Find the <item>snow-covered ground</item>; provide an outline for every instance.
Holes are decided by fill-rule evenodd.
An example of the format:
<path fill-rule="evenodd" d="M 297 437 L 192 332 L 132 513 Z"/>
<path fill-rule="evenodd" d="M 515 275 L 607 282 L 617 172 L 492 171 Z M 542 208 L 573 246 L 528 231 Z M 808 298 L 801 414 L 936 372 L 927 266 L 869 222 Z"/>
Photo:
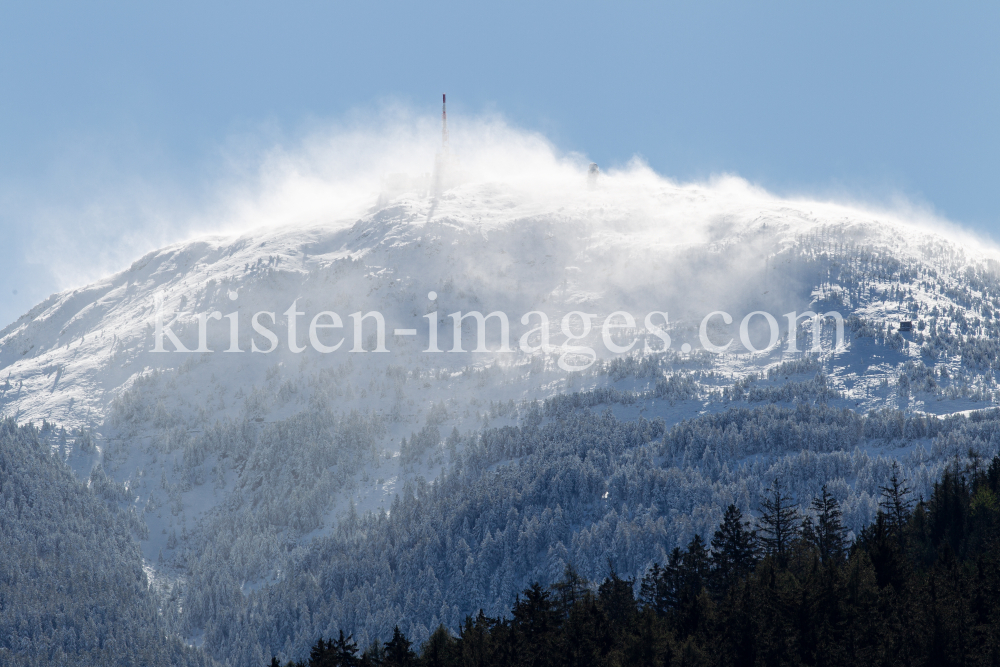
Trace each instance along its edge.
<path fill-rule="evenodd" d="M 86 287 L 50 297 L 0 333 L 0 410 L 21 420 L 48 419 L 68 426 L 100 428 L 114 399 L 138 377 L 153 371 L 190 374 L 185 384 L 222 402 L 196 401 L 206 420 L 235 412 L 225 397 L 262 382 L 268 370 L 278 366 L 286 379 L 341 367 L 353 356 L 354 374 L 369 373 L 369 365 L 461 370 L 468 367 L 528 365 L 530 355 L 517 351 L 522 315 L 539 309 L 549 315 L 553 346 L 561 345 L 560 318 L 573 309 L 596 314 L 589 344 L 605 358 L 612 356 L 601 342 L 600 325 L 612 311 L 629 311 L 642 329 L 644 316 L 653 310 L 669 312 L 673 352 L 687 344 L 699 351 L 698 324 L 713 310 L 730 312 L 736 321 L 725 328 L 717 315 L 710 328 L 714 341 L 734 340 L 731 354 L 696 357 L 697 366 L 736 379 L 789 358 L 785 313 L 836 310 L 865 321 L 862 339 L 848 333 L 847 351 L 824 344 L 824 363 L 831 380 L 862 406 L 885 378 L 894 384 L 901 362 L 922 360 L 919 343 L 931 336 L 926 328 L 886 347 L 880 339 L 901 320 L 937 311 L 936 331 L 960 331 L 963 336 L 989 335 L 996 298 L 982 281 L 994 281 L 999 254 L 988 247 L 954 243 L 941 233 L 836 205 L 778 200 L 732 179 L 712 186 L 677 186 L 641 170 L 603 177 L 600 189 L 589 190 L 583 177 L 549 182 L 543 194 L 523 183 L 467 183 L 436 198 L 407 192 L 362 218 L 257 230 L 236 238 L 210 238 L 168 247 L 137 260 L 128 270 Z M 427 354 L 427 312 L 439 311 L 439 349 L 451 350 L 452 311 L 503 311 L 510 317 L 512 353 Z M 181 313 L 172 328 L 189 349 L 198 348 L 197 314 L 238 312 L 241 354 L 228 354 L 230 320 L 207 321 L 209 354 L 154 353 L 157 294 L 164 297 L 164 322 Z M 774 314 L 783 335 L 774 353 L 746 355 L 739 340 L 739 320 L 756 309 Z M 352 313 L 376 310 L 386 317 L 388 354 L 352 354 Z M 336 353 L 320 354 L 308 344 L 309 321 L 323 310 L 336 311 L 345 325 L 339 333 L 320 331 L 324 340 L 346 339 Z M 517 384 L 521 398 L 551 395 L 576 380 L 563 373 Z M 273 354 L 250 353 L 250 341 L 266 350 L 269 343 L 251 330 L 251 316 L 260 310 L 275 314 L 262 320 L 279 338 Z M 289 354 L 285 310 L 296 302 L 300 354 Z M 935 410 L 926 397 L 917 396 L 901 407 Z M 809 325 L 802 322 L 798 349 L 809 348 Z M 475 331 L 466 320 L 465 350 L 475 348 Z M 367 399 L 355 404 L 379 410 L 391 401 Z M 394 329 L 417 329 L 417 337 L 393 336 Z M 768 337 L 759 331 L 751 337 L 762 348 Z M 488 346 L 497 348 L 498 337 L 491 331 Z M 681 369 L 687 354 L 670 360 Z M 655 349 L 662 345 L 655 336 L 646 336 Z M 495 388 L 476 394 L 494 398 Z"/>
<path fill-rule="evenodd" d="M 825 405 L 857 411 L 897 409 L 909 415 L 965 413 L 998 405 L 999 253 L 981 243 L 886 215 L 835 204 L 779 199 L 732 178 L 708 185 L 675 185 L 640 167 L 605 176 L 591 189 L 583 171 L 564 167 L 540 183 L 527 178 L 468 181 L 435 197 L 420 191 L 385 193 L 368 213 L 190 241 L 150 253 L 124 271 L 80 289 L 53 295 L 0 333 L 0 415 L 23 422 L 47 420 L 69 429 L 68 443 L 59 450 L 80 477 L 102 485 L 106 497 L 135 510 L 147 570 L 167 595 L 221 562 L 245 597 L 288 576 L 286 558 L 368 512 L 390 512 L 405 487 L 438 482 L 484 429 L 558 422 L 561 415 L 609 409 L 620 422 L 662 421 L 663 427 L 735 407 Z M 501 351 L 493 319 L 485 352 L 453 352 L 451 313 L 502 311 L 509 316 L 511 352 Z M 577 373 L 561 369 L 562 317 L 573 311 L 594 314 L 592 334 L 574 344 L 592 347 L 598 362 Z M 740 344 L 740 321 L 755 310 L 772 314 L 781 328 L 775 348 L 754 354 Z M 797 327 L 797 351 L 791 351 L 786 313 L 839 311 L 845 319 L 844 343 L 837 348 L 834 320 L 825 319 L 816 353 L 808 321 Z M 552 351 L 522 351 L 523 315 L 536 310 L 549 316 Z M 635 316 L 635 329 L 614 332 L 614 345 L 637 341 L 628 353 L 612 353 L 602 338 L 602 323 L 617 310 Z M 878 444 L 850 455 L 926 461 L 924 444 Z M 200 345 L 197 315 L 219 314 L 204 320 L 204 352 L 156 351 L 158 317 L 192 351 Z M 376 352 L 371 317 L 356 342 L 351 314 L 373 311 L 385 316 L 385 352 Z M 704 351 L 698 326 L 714 310 L 732 314 L 731 326 L 716 315 L 707 331 L 715 345 L 735 340 L 725 354 Z M 643 322 L 653 311 L 669 313 L 670 350 Z M 323 310 L 339 315 L 343 329 L 319 330 L 311 343 L 308 324 Z M 182 629 L 193 642 L 212 611 L 196 609 Z M 764 349 L 770 336 L 759 315 L 748 332 L 752 345 Z M 719 462 L 733 471 L 762 465 L 757 454 Z M 268 340 L 251 326 L 257 312 L 278 341 L 270 354 Z M 476 326 L 464 321 L 464 350 L 476 348 Z M 439 353 L 429 353 L 429 320 L 437 320 Z M 286 312 L 295 303 L 297 329 L 292 340 Z M 903 320 L 915 320 L 914 332 L 898 333 Z M 337 351 L 319 352 L 342 338 Z M 493 465 L 517 464 L 516 456 Z"/>

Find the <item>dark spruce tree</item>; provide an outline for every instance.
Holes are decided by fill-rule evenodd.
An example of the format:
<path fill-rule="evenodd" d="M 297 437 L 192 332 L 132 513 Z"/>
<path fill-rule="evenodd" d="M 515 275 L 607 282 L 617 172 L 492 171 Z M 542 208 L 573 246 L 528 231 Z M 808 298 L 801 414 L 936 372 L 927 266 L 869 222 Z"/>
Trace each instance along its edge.
<path fill-rule="evenodd" d="M 340 630 L 338 639 L 329 645 L 336 667 L 356 667 L 359 663 L 357 643 L 352 641 L 352 636 L 350 635 L 345 639 L 343 630 Z"/>
<path fill-rule="evenodd" d="M 554 658 L 557 645 L 555 636 L 559 621 L 559 617 L 551 599 L 551 594 L 545 590 L 536 582 L 518 597 L 513 608 L 511 626 L 516 644 L 516 652 L 520 659 L 519 664 L 537 667 L 550 664 Z"/>
<path fill-rule="evenodd" d="M 717 593 L 721 593 L 738 581 L 746 577 L 755 568 L 757 557 L 757 540 L 755 532 L 751 530 L 749 522 L 744 520 L 742 513 L 734 504 L 730 504 L 724 514 L 721 524 L 715 532 L 711 541 L 711 557 L 714 587 Z"/>
<path fill-rule="evenodd" d="M 774 558 L 779 566 L 783 567 L 787 565 L 790 549 L 793 541 L 797 535 L 798 511 L 789 496 L 783 493 L 779 481 L 775 479 L 769 490 L 760 503 L 759 536 L 765 555 Z"/>
<path fill-rule="evenodd" d="M 400 631 L 398 626 L 394 626 L 393 635 L 391 640 L 385 644 L 385 652 L 383 662 L 384 667 L 416 667 L 417 661 L 417 656 L 411 647 L 411 643 Z"/>
<path fill-rule="evenodd" d="M 841 564 L 845 559 L 849 545 L 847 538 L 848 531 L 842 522 L 842 513 L 838 501 L 828 491 L 827 486 L 823 485 L 820 496 L 814 498 L 811 504 L 811 508 L 816 515 L 816 522 L 814 530 L 814 543 L 823 564 Z"/>
<path fill-rule="evenodd" d="M 360 667 L 382 667 L 385 663 L 385 649 L 382 643 L 376 638 L 363 652 L 359 662 Z"/>
<path fill-rule="evenodd" d="M 892 475 L 888 484 L 880 487 L 880 499 L 879 503 L 880 509 L 886 516 L 887 528 L 898 540 L 902 541 L 904 530 L 908 523 L 910 513 L 913 507 L 912 491 L 908 486 L 905 479 L 900 479 L 898 463 L 894 463 Z"/>
<path fill-rule="evenodd" d="M 462 664 L 458 652 L 458 643 L 444 625 L 439 625 L 437 629 L 432 633 L 422 647 L 419 660 L 421 667 L 449 667 Z"/>

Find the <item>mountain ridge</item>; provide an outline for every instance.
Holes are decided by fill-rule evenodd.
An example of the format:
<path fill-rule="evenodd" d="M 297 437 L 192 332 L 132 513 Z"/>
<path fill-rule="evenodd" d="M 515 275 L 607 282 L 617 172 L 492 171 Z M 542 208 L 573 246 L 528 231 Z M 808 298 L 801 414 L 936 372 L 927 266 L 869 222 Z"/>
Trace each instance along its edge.
<path fill-rule="evenodd" d="M 582 172 L 534 183 L 467 182 L 440 195 L 399 193 L 365 214 L 176 244 L 140 257 L 129 269 L 80 290 L 54 295 L 0 333 L 0 416 L 62 424 L 66 445 L 51 445 L 76 473 L 147 527 L 139 543 L 149 579 L 165 606 L 170 630 L 224 663 L 244 665 L 269 652 L 295 655 L 339 626 L 370 642 L 398 624 L 418 642 L 440 621 L 452 626 L 476 604 L 500 614 L 528 578 L 558 577 L 568 562 L 592 579 L 613 555 L 633 574 L 717 523 L 722 506 L 734 501 L 749 515 L 773 478 L 787 479 L 803 504 L 825 482 L 842 504 L 849 527 L 868 523 L 895 461 L 921 490 L 956 456 L 996 454 L 1000 440 L 973 418 L 931 417 L 998 406 L 1000 282 L 993 248 L 958 243 L 940 233 L 838 205 L 781 200 L 731 180 L 712 186 L 676 186 L 641 170 L 607 176 L 591 191 Z M 595 314 L 590 338 L 575 342 L 595 350 L 591 365 L 579 372 L 563 371 L 561 318 L 574 311 Z M 453 312 L 507 313 L 512 352 L 500 351 L 495 319 L 482 353 L 471 320 L 462 330 L 466 353 L 452 353 Z M 756 311 L 770 313 L 781 327 L 773 348 L 754 353 L 743 348 L 739 323 Z M 340 314 L 344 344 L 326 355 L 307 336 L 310 321 L 326 309 Z M 553 350 L 520 351 L 524 313 L 547 312 Z M 189 350 L 200 346 L 200 315 L 204 316 L 206 353 L 156 352 L 158 297 L 166 325 Z M 375 310 L 385 316 L 387 353 L 376 353 L 373 320 L 355 341 L 351 314 Z M 811 323 L 799 322 L 793 352 L 785 314 L 842 314 L 843 342 L 832 317 L 823 320 L 815 341 Z M 717 346 L 732 338 L 734 347 L 719 355 L 702 349 L 701 323 L 713 310 L 732 313 L 731 325 L 715 314 L 704 332 Z M 668 312 L 669 351 L 643 320 L 651 312 Z M 747 326 L 747 339 L 759 350 L 770 341 L 764 316 L 758 314 Z M 279 343 L 272 354 L 250 352 L 268 345 L 250 322 L 259 311 Z M 637 323 L 602 338 L 602 325 L 615 310 L 630 313 Z M 440 354 L 428 353 L 430 321 L 436 321 Z M 351 560 L 352 548 L 372 560 L 392 552 L 392 564 Z M 293 610 L 305 598 L 317 614 L 304 618 Z M 235 354 L 227 314 L 239 323 Z M 469 563 L 450 555 L 464 540 Z M 902 335 L 897 325 L 914 318 L 915 331 Z"/>
<path fill-rule="evenodd" d="M 866 220 L 832 227 L 828 221 L 802 222 L 809 214 L 772 198 L 770 214 L 743 213 L 738 224 L 713 210 L 698 217 L 704 224 L 679 225 L 688 228 L 708 227 L 682 236 L 659 229 L 657 220 L 638 222 L 647 206 L 639 204 L 617 212 L 610 207 L 631 195 L 630 189 L 613 197 L 580 189 L 579 195 L 593 197 L 573 211 L 552 205 L 547 209 L 529 198 L 511 214 L 482 222 L 482 211 L 510 211 L 510 199 L 497 196 L 498 185 L 465 185 L 438 200 L 404 197 L 350 225 L 310 225 L 193 241 L 146 254 L 125 271 L 81 289 L 54 295 L 0 332 L 0 373 L 17 382 L 27 380 L 37 397 L 47 382 L 50 389 L 68 381 L 88 389 L 74 404 L 92 410 L 91 424 L 98 423 L 115 391 L 126 382 L 151 339 L 142 327 L 151 321 L 154 294 L 164 293 L 168 301 L 207 304 L 227 313 L 231 307 L 216 294 L 220 289 L 245 295 L 237 305 L 242 311 L 261 281 L 304 282 L 319 273 L 343 269 L 342 260 L 368 264 L 373 278 L 365 287 L 390 303 L 410 300 L 414 312 L 427 308 L 421 287 L 447 293 L 450 279 L 456 290 L 473 293 L 492 310 L 510 311 L 513 317 L 555 300 L 564 312 L 571 304 L 602 305 L 605 314 L 632 306 L 654 288 L 687 301 L 671 312 L 692 310 L 689 302 L 732 301 L 719 293 L 744 290 L 743 282 L 764 293 L 793 280 L 818 290 L 826 276 L 815 275 L 811 285 L 792 273 L 770 281 L 766 270 L 781 272 L 783 267 L 765 264 L 761 276 L 749 275 L 743 260 L 763 236 L 770 246 L 760 249 L 776 263 L 797 244 L 795 236 L 824 233 L 828 236 L 874 238 L 883 250 L 892 242 L 903 256 L 896 261 L 916 263 L 936 244 L 935 252 L 971 266 L 989 264 L 989 253 L 956 246 L 937 234 L 924 233 L 921 245 L 913 243 L 914 230 Z M 103 354 L 116 360 L 131 357 L 130 373 L 109 373 L 108 381 L 98 381 L 94 369 L 83 369 L 75 357 Z M 45 400 L 36 408 L 18 400 L 21 419 L 60 419 L 78 427 L 64 399 L 60 408 Z M 654 279 L 631 278 L 624 264 L 652 264 L 656 255 L 664 265 L 685 254 L 689 257 L 676 270 L 658 268 Z M 655 193 L 687 211 L 688 201 L 705 191 L 663 186 Z M 280 315 L 296 295 L 293 291 L 276 298 L 271 288 L 268 303 L 258 298 L 259 306 Z M 341 291 L 335 295 L 350 308 L 382 307 Z M 405 274 L 402 295 L 388 293 L 388 276 Z M 449 267 L 429 280 L 413 276 L 433 269 L 438 259 Z M 729 270 L 728 285 L 707 286 L 721 267 Z M 759 294 L 750 297 L 744 310 L 769 306 Z M 497 254 L 486 271 L 477 267 L 484 251 Z M 599 204 L 608 204 L 597 224 L 587 220 Z M 519 308 L 507 296 L 512 293 L 529 297 Z M 579 273 L 593 273 L 593 266 L 606 275 L 589 281 Z M 739 259 L 720 263 L 718 256 L 736 252 Z M 804 228 L 794 229 L 787 219 L 793 214 Z M 54 381 L 52 368 L 65 369 L 58 383 Z M 10 414 L 11 400 L 6 395 L 2 414 Z M 539 253 L 547 242 L 556 252 Z M 94 399 L 99 384 L 104 399 Z"/>

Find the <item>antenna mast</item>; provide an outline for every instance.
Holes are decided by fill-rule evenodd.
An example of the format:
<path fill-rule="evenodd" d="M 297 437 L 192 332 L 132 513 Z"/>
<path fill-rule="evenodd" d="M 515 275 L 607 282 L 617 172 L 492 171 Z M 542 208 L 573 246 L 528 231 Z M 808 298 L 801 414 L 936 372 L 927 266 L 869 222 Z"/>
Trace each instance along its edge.
<path fill-rule="evenodd" d="M 448 147 L 448 133 L 447 126 L 446 103 L 446 95 L 442 93 L 442 147 L 445 151 Z"/>

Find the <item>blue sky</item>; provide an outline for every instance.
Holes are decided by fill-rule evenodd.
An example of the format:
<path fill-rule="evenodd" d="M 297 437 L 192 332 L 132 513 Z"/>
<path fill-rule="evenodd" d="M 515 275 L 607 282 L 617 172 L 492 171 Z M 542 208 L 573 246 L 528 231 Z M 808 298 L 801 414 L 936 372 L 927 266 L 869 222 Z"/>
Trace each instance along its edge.
<path fill-rule="evenodd" d="M 891 204 L 903 198 L 986 235 L 1000 239 L 1000 129 L 1000 48 L 1000 5 L 993 3 L 602 3 L 354 3 L 316 2 L 0 3 L 0 327 L 48 295 L 86 277 L 89 260 L 154 220 L 158 206 L 195 212 L 209 196 L 210 184 L 232 176 L 234 152 L 254 152 L 329 123 L 401 103 L 419 114 L 437 114 L 441 91 L 449 93 L 449 115 L 501 113 L 511 124 L 543 133 L 561 150 L 582 152 L 603 166 L 621 165 L 637 154 L 663 175 L 686 181 L 731 172 L 773 191 Z M 84 271 L 62 271 L 71 262 Z"/>

